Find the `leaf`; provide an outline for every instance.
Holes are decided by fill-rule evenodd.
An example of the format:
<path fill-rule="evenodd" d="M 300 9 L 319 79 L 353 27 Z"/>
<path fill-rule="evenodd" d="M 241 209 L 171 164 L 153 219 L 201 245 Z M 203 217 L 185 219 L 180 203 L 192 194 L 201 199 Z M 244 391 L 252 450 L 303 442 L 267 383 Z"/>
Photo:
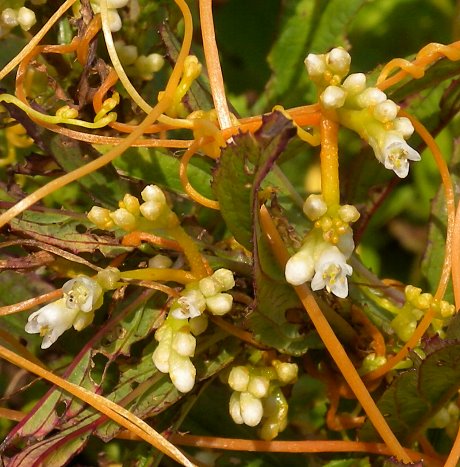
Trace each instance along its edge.
<path fill-rule="evenodd" d="M 167 152 L 155 149 L 145 148 L 136 148 L 132 147 L 127 150 L 118 158 L 112 163 L 115 167 L 129 177 L 140 180 L 145 184 L 150 183 L 156 184 L 162 187 L 180 194 L 184 194 L 185 192 L 180 180 L 179 173 L 180 159 Z M 209 198 L 213 198 L 213 193 L 211 189 L 211 177 L 212 163 L 206 158 L 197 157 L 192 158 L 188 165 L 188 177 L 191 184 L 195 189 L 203 195 Z"/>
<path fill-rule="evenodd" d="M 252 135 L 248 133 L 241 133 L 233 137 L 233 142 L 223 149 L 218 165 L 215 171 L 212 186 L 216 197 L 219 202 L 222 215 L 228 228 L 238 242 L 248 249 L 252 250 L 253 203 L 256 198 L 256 193 L 272 166 L 296 131 L 291 121 L 278 112 L 264 116 L 261 128 Z"/>
<path fill-rule="evenodd" d="M 430 291 L 435 291 L 437 287 L 444 262 L 447 218 L 447 213 L 443 186 L 440 187 L 432 203 L 427 245 L 421 266 L 421 271 L 428 283 Z M 460 161 L 460 146 L 457 141 L 455 144 L 453 155 L 449 165 L 454 168 Z M 451 169 L 450 173 L 454 188 L 454 192 L 458 191 L 460 184 L 460 177 L 457 171 Z M 453 295 L 451 282 L 450 280 L 444 299 L 452 303 L 453 299 Z"/>
<path fill-rule="evenodd" d="M 100 235 L 92 233 L 91 229 L 95 229 L 94 225 L 87 220 L 84 216 L 76 214 L 72 215 L 62 214 L 57 211 L 49 210 L 44 210 L 43 212 L 29 211 L 24 212 L 21 217 L 12 219 L 10 223 L 11 230 L 18 233 L 47 244 L 56 246 L 63 249 L 77 254 L 82 253 L 93 253 L 98 250 L 107 257 L 113 257 L 130 250 L 129 248 L 121 246 L 115 238 L 108 235 Z"/>
<path fill-rule="evenodd" d="M 404 444 L 411 444 L 425 427 L 430 420 L 440 409 L 445 403 L 455 395 L 460 387 L 460 341 L 443 341 L 439 339 L 436 343 L 430 342 L 431 353 L 415 367 L 399 375 L 378 401 L 378 408 L 384 415 L 395 436 Z M 377 440 L 378 436 L 368 420 L 360 432 L 361 440 Z"/>

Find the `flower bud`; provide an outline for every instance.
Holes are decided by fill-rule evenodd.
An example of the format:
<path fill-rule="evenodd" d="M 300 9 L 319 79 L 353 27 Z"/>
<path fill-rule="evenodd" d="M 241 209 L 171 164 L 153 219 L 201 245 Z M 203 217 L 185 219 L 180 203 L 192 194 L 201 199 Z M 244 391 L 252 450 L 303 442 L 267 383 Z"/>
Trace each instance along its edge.
<path fill-rule="evenodd" d="M 105 230 L 109 229 L 115 225 L 110 215 L 112 213 L 107 209 L 97 206 L 93 206 L 89 213 L 87 215 L 88 220 L 94 224 L 99 228 Z"/>
<path fill-rule="evenodd" d="M 154 221 L 158 219 L 161 215 L 163 211 L 164 207 L 164 205 L 160 203 L 153 201 L 149 201 L 144 203 L 140 206 L 140 211 L 143 216 L 147 219 L 151 221 Z"/>
<path fill-rule="evenodd" d="M 362 73 L 355 73 L 351 74 L 343 81 L 342 86 L 347 92 L 350 95 L 356 95 L 362 92 L 366 87 L 366 76 Z"/>
<path fill-rule="evenodd" d="M 96 281 L 100 284 L 103 289 L 107 290 L 111 290 L 117 287 L 116 283 L 120 280 L 121 273 L 117 268 L 113 267 L 108 267 L 103 270 L 98 272 Z"/>
<path fill-rule="evenodd" d="M 158 186 L 154 185 L 147 185 L 141 193 L 141 196 L 143 200 L 147 202 L 150 201 L 155 201 L 161 203 L 166 203 L 166 198 L 163 192 Z"/>
<path fill-rule="evenodd" d="M 191 331 L 193 335 L 197 336 L 203 333 L 207 328 L 208 324 L 208 320 L 207 316 L 205 314 L 192 318 L 189 319 L 189 323 L 188 323 Z"/>
<path fill-rule="evenodd" d="M 179 331 L 174 334 L 172 341 L 172 347 L 179 355 L 189 357 L 193 356 L 195 351 L 196 345 L 196 341 L 195 337 L 188 332 Z"/>
<path fill-rule="evenodd" d="M 304 61 L 309 77 L 313 79 L 316 78 L 321 78 L 327 70 L 326 65 L 326 60 L 324 55 L 309 54 Z"/>
<path fill-rule="evenodd" d="M 232 289 L 235 285 L 234 277 L 233 272 L 228 269 L 222 268 L 215 271 L 212 276 L 214 280 L 218 283 L 220 287 L 220 291 L 226 291 Z"/>
<path fill-rule="evenodd" d="M 282 384 L 287 384 L 291 383 L 296 380 L 298 373 L 298 368 L 297 364 L 293 363 L 282 362 L 278 360 L 273 360 L 272 364 L 275 369 L 277 373 L 278 378 Z"/>
<path fill-rule="evenodd" d="M 261 401 L 248 392 L 242 392 L 240 395 L 240 401 L 241 415 L 243 420 L 246 425 L 253 427 L 259 424 L 262 418 L 263 414 L 263 406 Z"/>
<path fill-rule="evenodd" d="M 108 22 L 109 28 L 111 32 L 117 32 L 121 30 L 122 26 L 122 22 L 120 16 L 117 11 L 116 9 L 108 9 L 107 14 L 108 18 Z"/>
<path fill-rule="evenodd" d="M 34 12 L 30 9 L 25 7 L 22 7 L 18 10 L 17 21 L 23 30 L 28 31 L 36 22 L 36 17 Z"/>
<path fill-rule="evenodd" d="M 395 119 L 397 115 L 399 110 L 399 106 L 398 106 L 392 101 L 388 99 L 376 105 L 373 112 L 374 117 L 382 123 L 386 123 Z"/>
<path fill-rule="evenodd" d="M 337 47 L 332 49 L 326 56 L 326 63 L 331 71 L 341 77 L 345 76 L 348 72 L 350 67 L 351 60 L 351 56 L 346 50 L 341 47 Z"/>
<path fill-rule="evenodd" d="M 128 4 L 130 0 L 107 0 L 107 7 L 110 9 L 118 9 L 124 7 Z"/>
<path fill-rule="evenodd" d="M 138 48 L 134 45 L 127 45 L 120 41 L 115 42 L 115 46 L 120 62 L 125 66 L 133 65 L 138 57 Z"/>
<path fill-rule="evenodd" d="M 320 97 L 321 102 L 324 108 L 328 109 L 339 108 L 343 106 L 345 102 L 347 94 L 345 90 L 338 86 L 328 86 L 323 92 Z"/>
<path fill-rule="evenodd" d="M 131 231 L 135 229 L 137 225 L 137 219 L 134 215 L 124 208 L 120 208 L 109 214 L 115 225 L 126 231 Z"/>
<path fill-rule="evenodd" d="M 13 28 L 18 25 L 18 21 L 17 16 L 18 16 L 18 12 L 12 8 L 7 8 L 2 11 L 1 16 L 1 22 L 6 26 L 9 28 Z"/>
<path fill-rule="evenodd" d="M 255 397 L 259 399 L 267 396 L 269 388 L 270 382 L 268 379 L 262 376 L 257 376 L 255 375 L 250 377 L 248 386 L 247 387 L 247 392 L 251 393 Z"/>
<path fill-rule="evenodd" d="M 231 369 L 228 379 L 228 383 L 231 388 L 235 391 L 242 392 L 246 391 L 250 380 L 250 376 L 249 369 L 244 366 L 236 366 Z"/>
<path fill-rule="evenodd" d="M 199 283 L 199 288 L 202 294 L 206 297 L 210 297 L 215 295 L 220 292 L 221 288 L 220 289 L 219 285 L 215 279 L 211 276 L 210 277 L 206 277 L 200 280 Z"/>
<path fill-rule="evenodd" d="M 169 361 L 171 352 L 170 345 L 171 339 L 166 338 L 161 340 L 152 355 L 152 360 L 155 366 L 160 372 L 164 373 L 168 373 L 170 368 Z"/>
<path fill-rule="evenodd" d="M 182 393 L 186 393 L 193 389 L 195 381 L 196 374 L 196 370 L 194 366 L 188 357 L 183 357 L 173 353 L 170 357 L 170 362 L 169 360 L 170 367 L 169 372 L 171 380 L 176 388 Z"/>
<path fill-rule="evenodd" d="M 318 194 L 310 194 L 304 203 L 303 207 L 303 211 L 308 218 L 313 221 L 317 220 L 324 215 L 327 211 L 327 205 L 324 200 L 323 196 Z"/>
<path fill-rule="evenodd" d="M 160 254 L 158 254 L 148 260 L 148 267 L 151 268 L 164 269 L 169 268 L 172 266 L 173 262 L 168 256 Z"/>
<path fill-rule="evenodd" d="M 229 405 L 229 412 L 233 420 L 236 424 L 242 424 L 245 422 L 244 421 L 241 414 L 240 399 L 240 393 L 238 392 L 233 392 L 230 398 Z"/>
<path fill-rule="evenodd" d="M 209 311 L 214 315 L 221 316 L 229 312 L 232 308 L 233 302 L 233 298 L 230 294 L 224 293 L 219 293 L 211 297 L 206 298 L 206 306 Z"/>
<path fill-rule="evenodd" d="M 125 209 L 129 212 L 135 216 L 139 216 L 139 211 L 140 205 L 139 200 L 134 196 L 129 194 L 125 194 L 123 200 L 119 202 L 119 207 Z"/>
<path fill-rule="evenodd" d="M 414 132 L 414 128 L 411 122 L 408 118 L 404 117 L 397 117 L 399 118 L 395 118 L 393 122 L 394 130 L 400 134 L 400 135 L 406 139 L 410 137 L 413 133 Z"/>
<path fill-rule="evenodd" d="M 360 215 L 358 210 L 357 210 L 355 206 L 351 205 L 341 205 L 338 211 L 338 214 L 341 220 L 346 223 L 351 223 L 355 222 L 359 219 Z"/>
<path fill-rule="evenodd" d="M 300 285 L 306 282 L 311 280 L 315 272 L 314 261 L 313 257 L 312 252 L 305 250 L 300 250 L 290 258 L 286 264 L 285 273 L 286 281 L 291 284 L 295 286 Z"/>
<path fill-rule="evenodd" d="M 362 92 L 357 98 L 357 103 L 361 108 L 365 108 L 374 106 L 388 99 L 385 93 L 379 89 L 374 87 L 369 87 Z"/>

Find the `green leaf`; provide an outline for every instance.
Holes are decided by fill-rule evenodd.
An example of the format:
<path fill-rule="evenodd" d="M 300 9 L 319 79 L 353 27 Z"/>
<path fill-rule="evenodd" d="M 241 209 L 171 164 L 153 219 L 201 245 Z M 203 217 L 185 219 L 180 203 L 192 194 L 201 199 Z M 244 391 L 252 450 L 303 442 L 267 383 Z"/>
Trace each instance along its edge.
<path fill-rule="evenodd" d="M 443 341 L 438 338 L 434 338 L 426 344 L 426 351 L 430 352 L 424 360 L 417 362 L 418 357 L 414 355 L 415 367 L 399 375 L 392 384 L 385 392 L 378 402 L 378 408 L 384 414 L 389 425 L 396 437 L 404 444 L 410 444 L 416 439 L 418 434 L 424 429 L 429 421 L 440 409 L 446 403 L 457 393 L 460 386 L 460 341 Z M 369 421 L 365 423 L 361 431 L 360 436 L 362 440 L 377 440 L 378 436 Z"/>
<path fill-rule="evenodd" d="M 125 175 L 140 180 L 146 184 L 151 183 L 156 184 L 162 187 L 180 194 L 185 194 L 184 189 L 181 183 L 179 175 L 180 159 L 165 151 L 147 148 L 136 148 L 132 147 L 127 150 L 118 158 L 112 164 Z M 211 173 L 212 163 L 206 158 L 197 156 L 192 158 L 188 165 L 188 176 L 190 183 L 199 193 L 209 198 L 213 198 L 213 193 L 211 189 Z"/>

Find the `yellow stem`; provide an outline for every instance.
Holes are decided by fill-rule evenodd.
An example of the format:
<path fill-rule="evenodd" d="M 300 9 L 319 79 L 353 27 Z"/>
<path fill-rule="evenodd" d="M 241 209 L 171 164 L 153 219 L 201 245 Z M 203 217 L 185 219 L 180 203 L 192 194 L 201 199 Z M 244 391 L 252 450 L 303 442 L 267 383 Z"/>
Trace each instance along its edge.
<path fill-rule="evenodd" d="M 295 286 L 296 292 L 323 342 L 358 400 L 378 433 L 397 458 L 406 462 L 412 461 L 393 433 L 382 415 L 344 349 L 322 312 L 309 288 L 305 285 Z M 284 267 L 289 257 L 288 253 L 266 207 L 262 205 L 260 213 L 260 218 L 263 229 L 281 266 Z"/>
<path fill-rule="evenodd" d="M 322 194 L 327 205 L 330 208 L 338 206 L 340 202 L 338 151 L 337 141 L 338 135 L 338 124 L 327 117 L 323 116 L 320 121 L 321 151 L 320 150 L 321 168 L 321 184 Z"/>
<path fill-rule="evenodd" d="M 182 284 L 186 284 L 194 281 L 198 278 L 188 271 L 165 268 L 145 268 L 143 269 L 130 270 L 121 272 L 120 277 L 123 279 L 134 279 L 146 281 L 161 281 L 176 282 Z"/>

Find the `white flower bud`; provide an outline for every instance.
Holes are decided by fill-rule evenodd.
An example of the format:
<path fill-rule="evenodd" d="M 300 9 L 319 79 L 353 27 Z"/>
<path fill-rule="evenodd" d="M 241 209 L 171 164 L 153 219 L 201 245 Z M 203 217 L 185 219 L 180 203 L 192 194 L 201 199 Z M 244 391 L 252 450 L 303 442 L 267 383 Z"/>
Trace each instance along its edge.
<path fill-rule="evenodd" d="M 120 17 L 116 9 L 108 9 L 107 13 L 109 29 L 113 32 L 117 32 L 121 30 L 122 26 L 122 22 Z"/>
<path fill-rule="evenodd" d="M 230 294 L 224 293 L 219 293 L 211 297 L 206 298 L 206 306 L 209 311 L 214 315 L 221 316 L 229 312 L 232 308 L 233 302 L 233 298 Z"/>
<path fill-rule="evenodd" d="M 163 211 L 164 207 L 164 205 L 160 203 L 152 201 L 150 201 L 143 203 L 140 207 L 140 211 L 143 216 L 147 219 L 151 221 L 154 221 L 158 219 L 161 215 Z"/>
<path fill-rule="evenodd" d="M 164 373 L 168 373 L 170 368 L 169 361 L 171 352 L 170 345 L 172 339 L 166 337 L 160 341 L 158 345 L 154 351 L 152 355 L 152 360 L 155 366 L 160 372 Z"/>
<path fill-rule="evenodd" d="M 365 90 L 366 86 L 366 76 L 362 73 L 352 73 L 343 81 L 342 86 L 347 92 L 350 95 L 355 95 L 360 93 Z"/>
<path fill-rule="evenodd" d="M 208 324 L 208 320 L 207 316 L 205 314 L 189 319 L 189 326 L 191 331 L 193 335 L 197 336 L 203 333 L 207 328 Z"/>
<path fill-rule="evenodd" d="M 360 216 L 359 212 L 354 205 L 341 205 L 338 211 L 338 215 L 341 220 L 346 223 L 352 223 L 356 222 L 359 218 Z"/>
<path fill-rule="evenodd" d="M 139 200 L 134 196 L 126 193 L 123 199 L 119 204 L 119 207 L 125 209 L 129 212 L 135 216 L 139 216 L 140 205 Z"/>
<path fill-rule="evenodd" d="M 295 286 L 300 285 L 312 279 L 315 271 L 313 254 L 309 251 L 301 249 L 289 259 L 286 265 L 285 272 L 286 281 Z"/>
<path fill-rule="evenodd" d="M 97 281 L 103 289 L 108 290 L 112 290 L 117 288 L 117 283 L 120 279 L 121 275 L 120 271 L 114 267 L 108 267 L 103 270 L 98 272 L 97 277 Z"/>
<path fill-rule="evenodd" d="M 321 103 L 326 109 L 339 108 L 343 106 L 345 102 L 347 94 L 345 90 L 338 86 L 328 86 L 323 92 L 320 97 Z"/>
<path fill-rule="evenodd" d="M 405 139 L 409 138 L 413 133 L 414 132 L 414 128 L 411 122 L 408 118 L 404 117 L 399 117 L 394 119 L 393 124 L 394 131 L 395 131 L 400 134 Z"/>
<path fill-rule="evenodd" d="M 114 226 L 114 223 L 110 215 L 112 213 L 107 209 L 100 207 L 94 206 L 87 215 L 88 220 L 96 225 L 99 229 L 107 230 Z"/>
<path fill-rule="evenodd" d="M 211 275 L 210 277 L 206 277 L 200 280 L 199 283 L 199 288 L 202 294 L 206 297 L 210 297 L 215 295 L 220 292 L 221 288 L 217 282 Z"/>
<path fill-rule="evenodd" d="M 161 70 L 164 65 L 164 60 L 163 56 L 157 53 L 153 53 L 147 56 L 139 56 L 136 62 L 136 68 L 143 74 L 148 74 L 155 73 Z"/>
<path fill-rule="evenodd" d="M 233 420 L 236 424 L 242 424 L 245 422 L 244 421 L 241 414 L 240 399 L 240 393 L 238 392 L 233 392 L 230 398 L 229 405 L 229 412 Z"/>
<path fill-rule="evenodd" d="M 195 351 L 196 345 L 196 341 L 195 337 L 188 332 L 179 331 L 174 334 L 172 341 L 172 347 L 178 354 L 182 356 L 189 357 L 193 356 Z"/>
<path fill-rule="evenodd" d="M 111 219 L 113 220 L 114 224 L 126 231 L 131 231 L 135 229 L 137 225 L 137 218 L 131 213 L 123 208 L 121 208 L 109 214 Z"/>
<path fill-rule="evenodd" d="M 148 260 L 148 266 L 149 268 L 153 268 L 164 269 L 169 268 L 172 266 L 173 262 L 168 256 L 160 254 L 158 254 Z"/>
<path fill-rule="evenodd" d="M 83 312 L 79 311 L 73 323 L 73 326 L 76 331 L 81 331 L 92 323 L 94 319 L 94 315 L 95 315 L 94 311 L 88 312 Z"/>
<path fill-rule="evenodd" d="M 17 19 L 17 20 L 19 24 L 23 30 L 28 31 L 36 22 L 36 17 L 34 12 L 30 9 L 25 7 L 21 7 L 18 12 Z"/>
<path fill-rule="evenodd" d="M 287 384 L 291 383 L 296 380 L 298 373 L 298 368 L 297 364 L 293 363 L 282 362 L 278 360 L 273 360 L 272 364 L 275 369 L 277 373 L 278 378 L 282 384 Z"/>
<path fill-rule="evenodd" d="M 169 373 L 172 381 L 175 387 L 182 393 L 186 393 L 193 389 L 194 383 L 195 385 L 196 370 L 194 366 L 188 357 L 183 357 L 176 354 L 171 354 L 169 363 L 170 365 Z"/>
<path fill-rule="evenodd" d="M 365 89 L 361 94 L 357 96 L 357 103 L 361 108 L 365 108 L 374 106 L 378 104 L 387 100 L 387 97 L 385 93 L 379 89 L 374 87 L 370 87 Z"/>
<path fill-rule="evenodd" d="M 382 123 L 386 123 L 395 119 L 399 110 L 399 106 L 398 106 L 392 101 L 388 99 L 376 105 L 373 112 L 374 117 Z"/>
<path fill-rule="evenodd" d="M 326 64 L 326 60 L 324 55 L 309 54 L 306 58 L 304 62 L 307 70 L 307 72 L 310 78 L 319 78 L 323 76 L 327 69 Z"/>
<path fill-rule="evenodd" d="M 246 425 L 253 427 L 259 424 L 262 418 L 263 414 L 263 407 L 262 402 L 251 394 L 247 392 L 242 392 L 240 395 L 240 401 L 241 415 L 243 420 Z"/>
<path fill-rule="evenodd" d="M 249 383 L 247 387 L 247 392 L 251 393 L 255 397 L 259 399 L 267 396 L 269 388 L 270 383 L 269 379 L 262 376 L 257 376 L 255 375 L 250 377 Z"/>
<path fill-rule="evenodd" d="M 351 57 L 349 53 L 344 49 L 342 47 L 338 47 L 331 50 L 326 56 L 326 62 L 330 70 L 334 73 L 342 77 L 348 73 L 350 66 L 351 61 Z"/>
<path fill-rule="evenodd" d="M 310 194 L 304 203 L 303 207 L 303 211 L 308 218 L 313 221 L 317 220 L 324 215 L 327 211 L 327 205 L 324 200 L 323 196 L 318 194 Z"/>
<path fill-rule="evenodd" d="M 18 12 L 12 8 L 7 8 L 2 11 L 1 16 L 1 22 L 6 26 L 9 28 L 13 28 L 18 25 L 18 21 L 17 16 L 18 16 Z"/>
<path fill-rule="evenodd" d="M 163 192 L 158 186 L 154 185 L 147 185 L 141 193 L 141 195 L 142 199 L 146 202 L 150 201 L 154 201 L 160 203 L 166 204 L 166 198 Z"/>
<path fill-rule="evenodd" d="M 222 268 L 217 270 L 213 273 L 212 278 L 218 283 L 220 287 L 220 291 L 226 291 L 232 289 L 235 285 L 234 277 L 233 272 L 228 269 Z"/>
<path fill-rule="evenodd" d="M 236 366 L 231 369 L 228 379 L 228 383 L 231 388 L 235 391 L 242 392 L 246 391 L 250 380 L 250 376 L 249 369 L 244 366 Z"/>

